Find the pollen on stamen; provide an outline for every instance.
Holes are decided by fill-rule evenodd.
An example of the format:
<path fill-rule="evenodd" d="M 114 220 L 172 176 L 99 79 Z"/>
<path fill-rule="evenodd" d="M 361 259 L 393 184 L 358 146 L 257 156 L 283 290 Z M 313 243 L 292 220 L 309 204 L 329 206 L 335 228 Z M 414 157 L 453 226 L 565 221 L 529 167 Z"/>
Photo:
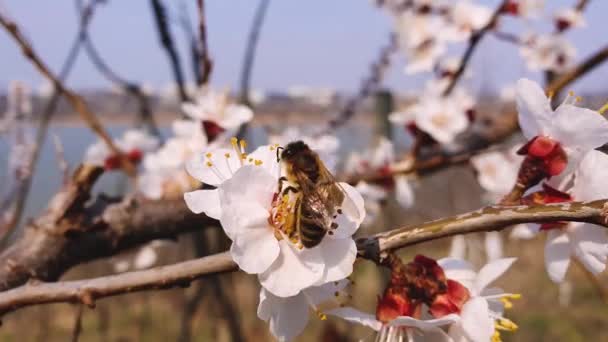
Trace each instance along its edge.
<path fill-rule="evenodd" d="M 326 320 L 327 318 L 326 314 L 324 314 L 324 313 L 320 311 L 316 311 L 316 313 L 319 319 L 322 320 Z"/>
<path fill-rule="evenodd" d="M 248 159 L 247 158 L 247 154 L 246 153 L 242 153 L 241 155 L 241 159 L 244 160 Z"/>
<path fill-rule="evenodd" d="M 207 161 L 206 164 L 208 167 L 212 167 L 213 165 L 214 164 L 210 161 Z"/>
<path fill-rule="evenodd" d="M 207 152 L 205 156 L 208 158 L 211 158 L 213 156 L 211 152 L 208 152 L 208 154 Z"/>
<path fill-rule="evenodd" d="M 224 154 L 225 158 L 230 158 L 230 153 L 226 153 Z"/>
<path fill-rule="evenodd" d="M 261 164 L 263 163 L 262 160 L 255 160 L 254 164 L 257 166 L 263 165 Z"/>
<path fill-rule="evenodd" d="M 608 103 L 607 103 L 603 105 L 598 111 L 600 114 L 604 114 L 607 110 L 608 112 Z"/>

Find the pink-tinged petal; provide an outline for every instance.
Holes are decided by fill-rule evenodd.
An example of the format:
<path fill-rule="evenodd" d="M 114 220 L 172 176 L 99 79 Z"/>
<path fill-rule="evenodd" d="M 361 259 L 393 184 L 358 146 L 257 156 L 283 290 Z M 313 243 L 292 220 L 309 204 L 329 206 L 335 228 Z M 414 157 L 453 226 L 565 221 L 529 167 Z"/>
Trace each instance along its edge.
<path fill-rule="evenodd" d="M 487 257 L 488 261 L 493 261 L 499 259 L 503 257 L 503 246 L 502 237 L 500 232 L 489 232 L 485 234 L 484 244 Z"/>
<path fill-rule="evenodd" d="M 515 262 L 516 258 L 504 258 L 492 261 L 486 264 L 478 273 L 474 283 L 474 293 L 478 294 L 482 292 L 487 286 L 498 278 L 506 272 L 511 266 Z"/>
<path fill-rule="evenodd" d="M 437 261 L 439 265 L 444 271 L 446 278 L 454 280 L 460 283 L 466 287 L 471 291 L 475 279 L 477 274 L 471 264 L 464 260 L 455 258 L 444 258 Z"/>
<path fill-rule="evenodd" d="M 345 289 L 351 282 L 347 279 L 343 279 L 338 281 L 333 281 L 323 284 L 319 286 L 313 286 L 303 290 L 303 291 L 310 301 L 316 305 L 320 304 L 330 299 L 334 299 L 336 297 L 335 294 Z"/>
<path fill-rule="evenodd" d="M 475 297 L 464 304 L 461 314 L 461 322 L 465 336 L 471 341 L 476 342 L 489 342 L 494 332 L 494 320 L 490 317 L 488 304 L 486 300 L 480 297 Z"/>
<path fill-rule="evenodd" d="M 545 247 L 545 265 L 549 276 L 551 280 L 558 283 L 563 281 L 570 262 L 571 249 L 570 244 L 570 240 L 567 234 L 558 229 L 556 230 L 551 230 L 548 232 L 547 241 Z"/>
<path fill-rule="evenodd" d="M 324 239 L 318 247 L 321 251 L 323 259 L 325 263 L 325 268 L 323 277 L 318 281 L 317 285 L 346 278 L 353 272 L 353 265 L 356 259 L 357 253 L 357 246 L 353 239 L 349 238 L 344 239 Z"/>
<path fill-rule="evenodd" d="M 189 174 L 196 179 L 206 184 L 216 186 L 231 178 L 236 171 L 242 166 L 234 150 L 221 148 L 211 151 L 207 151 L 196 156 L 186 163 L 186 169 Z"/>
<path fill-rule="evenodd" d="M 181 108 L 184 113 L 190 118 L 199 120 L 204 118 L 204 113 L 198 106 L 194 104 L 189 102 L 186 102 L 182 104 Z"/>
<path fill-rule="evenodd" d="M 197 190 L 190 192 L 184 193 L 184 199 L 189 209 L 196 214 L 205 213 L 209 217 L 216 219 L 220 219 L 222 211 L 220 204 L 219 191 L 217 188 L 212 190 Z"/>
<path fill-rule="evenodd" d="M 543 91 L 538 84 L 527 79 L 521 79 L 517 82 L 516 89 L 516 100 L 518 112 L 518 118 L 520 127 L 524 135 L 527 139 L 531 139 L 536 136 L 542 133 L 544 127 L 549 127 L 551 121 L 552 111 L 550 103 Z"/>
<path fill-rule="evenodd" d="M 575 254 L 584 266 L 592 273 L 596 275 L 604 271 L 608 257 L 608 237 L 606 233 L 605 228 L 589 224 L 579 224 L 571 235 Z"/>
<path fill-rule="evenodd" d="M 466 241 L 464 236 L 462 235 L 456 235 L 451 238 L 449 257 L 457 259 L 463 259 L 465 258 L 466 250 Z"/>
<path fill-rule="evenodd" d="M 422 320 L 416 319 L 412 317 L 406 316 L 400 316 L 389 322 L 388 325 L 393 326 L 412 327 L 417 328 L 423 330 L 429 330 L 437 328 L 443 326 L 452 324 L 459 321 L 460 319 L 459 315 L 455 314 L 449 314 L 440 318 L 434 319 Z"/>
<path fill-rule="evenodd" d="M 230 205 L 223 205 L 220 220 L 222 227 L 229 238 L 234 241 L 240 235 L 252 229 L 260 229 L 272 233 L 272 229 L 268 224 L 269 213 L 267 209 L 263 207 L 258 203 L 251 201 L 249 202 L 241 202 L 233 203 Z"/>
<path fill-rule="evenodd" d="M 258 307 L 258 317 L 265 321 L 270 321 L 270 332 L 280 341 L 289 341 L 300 335 L 305 328 L 309 320 L 309 312 L 308 305 L 304 296 L 300 295 L 292 297 L 284 298 L 276 297 L 271 293 L 262 288 L 260 294 L 260 301 Z"/>
<path fill-rule="evenodd" d="M 510 239 L 519 239 L 528 240 L 534 238 L 538 233 L 540 229 L 540 225 L 536 224 L 518 224 L 513 227 L 509 236 Z"/>
<path fill-rule="evenodd" d="M 398 203 L 404 208 L 411 208 L 414 203 L 414 192 L 406 176 L 396 176 L 395 179 L 395 198 Z"/>
<path fill-rule="evenodd" d="M 323 275 L 325 266 L 320 249 L 316 248 L 299 250 L 285 239 L 283 239 L 279 241 L 280 249 L 279 257 L 275 261 L 267 270 L 259 275 L 259 279 L 262 286 L 275 295 L 281 297 L 287 297 L 296 295 L 303 289 L 307 288 L 315 284 Z"/>
<path fill-rule="evenodd" d="M 268 270 L 271 265 L 276 261 L 279 256 L 280 251 L 279 244 L 275 237 L 271 228 L 266 223 L 266 226 L 249 227 L 236 235 L 230 249 L 231 255 L 233 259 L 244 272 L 251 274 L 258 274 Z"/>
<path fill-rule="evenodd" d="M 575 199 L 588 201 L 602 199 L 606 197 L 608 193 L 608 179 L 603 172 L 604 170 L 608 170 L 608 155 L 602 152 L 596 150 L 592 150 L 587 153 L 581 161 L 577 169 L 573 187 L 572 194 Z"/>
<path fill-rule="evenodd" d="M 158 174 L 152 173 L 146 173 L 138 177 L 137 181 L 137 185 L 138 189 L 146 198 L 151 199 L 160 199 L 163 194 L 163 184 L 164 178 Z"/>
<path fill-rule="evenodd" d="M 574 150 L 581 155 L 608 142 L 608 121 L 601 115 L 598 112 L 584 108 L 577 107 L 569 104 L 563 104 L 557 108 L 555 117 L 553 133 L 554 138 L 561 142 L 566 149 Z"/>
<path fill-rule="evenodd" d="M 253 117 L 253 111 L 249 107 L 235 104 L 231 104 L 226 107 L 224 114 L 224 118 L 218 122 L 218 124 L 228 130 L 237 128 L 241 125 L 250 121 Z"/>
<path fill-rule="evenodd" d="M 153 266 L 156 262 L 158 258 L 157 252 L 150 246 L 144 246 L 139 250 L 134 259 L 133 263 L 134 269 L 146 269 Z"/>
<path fill-rule="evenodd" d="M 375 315 L 372 315 L 358 310 L 351 307 L 343 307 L 327 311 L 326 314 L 327 314 L 339 317 L 348 321 L 357 323 L 371 328 L 374 330 L 379 331 L 382 327 L 382 323 L 376 319 Z"/>
<path fill-rule="evenodd" d="M 450 342 L 470 342 L 467 338 L 464 331 L 462 324 L 458 323 L 454 324 L 452 324 L 448 330 L 448 334 L 451 339 Z"/>
<path fill-rule="evenodd" d="M 222 184 L 219 188 L 220 200 L 222 207 L 227 207 L 233 203 L 244 202 L 255 202 L 269 210 L 271 206 L 273 197 L 278 188 L 278 180 L 266 170 L 258 166 L 253 166 L 249 165 L 241 168 L 235 173 L 233 177 Z M 240 213 L 235 212 L 234 215 L 239 215 Z"/>

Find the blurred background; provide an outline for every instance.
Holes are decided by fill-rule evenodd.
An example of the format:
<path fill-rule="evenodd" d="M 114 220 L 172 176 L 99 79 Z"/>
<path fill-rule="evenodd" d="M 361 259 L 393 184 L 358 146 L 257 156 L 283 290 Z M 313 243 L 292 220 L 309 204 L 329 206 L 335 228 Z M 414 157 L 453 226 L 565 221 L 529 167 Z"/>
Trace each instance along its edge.
<path fill-rule="evenodd" d="M 267 141 L 269 135 L 280 133 L 297 124 L 304 131 L 316 129 L 340 112 L 358 90 L 380 50 L 388 41 L 394 23 L 369 0 L 268 1 L 251 75 L 250 102 L 256 114 L 247 131 L 248 141 L 257 146 Z M 99 301 L 95 310 L 84 308 L 81 341 L 272 341 L 265 323 L 255 316 L 259 289 L 255 277 L 236 272 L 195 283 L 189 288 L 133 294 Z M 605 293 L 606 275 L 594 282 L 577 266 L 571 268 L 565 288 L 550 282 L 543 268 L 543 237 L 526 241 L 510 240 L 504 232 L 504 255 L 520 258 L 513 268 L 498 284 L 509 292 L 524 294 L 508 314 L 521 327 L 515 334 L 502 334 L 506 341 L 574 341 L 603 340 L 599 333 L 608 323 Z M 96 7 L 87 32 L 104 62 L 120 77 L 139 84 L 148 97 L 162 136 L 170 135 L 170 123 L 181 116 L 180 100 L 169 61 L 159 41 L 150 0 L 106 1 Z M 473 210 L 486 204 L 473 167 L 463 164 L 415 181 L 415 205 L 405 211 L 390 197 L 382 203 L 382 215 L 360 233 L 367 234 Z M 246 50 L 259 0 L 206 1 L 208 48 L 214 64 L 210 85 L 239 97 Z M 39 55 L 55 73 L 59 71 L 78 32 L 80 16 L 74 1 L 0 0 L 0 7 L 16 21 Z M 461 80 L 479 104 L 477 111 L 497 114 L 515 111 L 512 98 L 504 94 L 521 76 L 543 81 L 544 73 L 528 70 L 516 47 L 489 35 L 483 40 L 469 64 L 472 76 Z M 66 162 L 74 168 L 96 138 L 67 103 L 61 101 L 42 151 L 29 198 L 21 222 L 39 214 L 62 183 L 62 171 L 58 168 L 53 136 L 62 142 Z M 141 124 L 135 100 L 107 79 L 85 53 L 80 53 L 65 83 L 84 96 L 113 137 Z M 0 331 L 1 341 L 59 341 L 70 340 L 79 306 L 64 303 L 28 308 L 4 317 Z M 34 123 L 53 89 L 24 57 L 8 35 L 0 31 L 0 114 L 6 110 L 8 85 L 17 79 L 31 88 Z M 349 153 L 369 147 L 379 132 L 377 117 L 389 114 L 378 96 L 370 96 L 358 107 L 356 116 L 334 132 L 340 141 L 339 153 L 343 163 Z M 197 22 L 195 1 L 164 1 L 168 22 L 185 75 L 186 89 L 193 93 L 196 87 L 190 57 L 192 34 Z M 607 1 L 594 0 L 585 11 L 586 27 L 566 32 L 566 38 L 576 46 L 578 62 L 605 45 Z M 393 56 L 380 88 L 392 95 L 392 109 L 417 99 L 429 73 L 405 75 L 403 56 Z M 387 276 L 367 261 L 357 261 L 353 299 L 355 305 L 372 313 Z M 361 339 L 374 340 L 371 331 L 329 318 L 329 324 L 311 318 L 312 323 L 298 340 L 348 341 Z M 568 87 L 583 97 L 585 105 L 597 109 L 607 98 L 608 65 L 603 65 Z M 64 279 L 86 278 L 114 273 L 120 260 L 146 259 L 138 249 L 113 258 L 78 266 L 65 275 Z M 545 20 L 501 19 L 501 29 L 508 32 L 551 31 L 551 11 L 572 5 L 574 1 L 546 1 Z M 194 258 L 189 236 L 182 236 L 175 242 L 154 243 L 152 264 L 159 265 Z M 405 261 L 420 253 L 441 259 L 449 253 L 451 241 L 441 240 L 401 250 Z M 129 181 L 119 174 L 105 174 L 95 190 L 114 196 L 123 195 Z M 468 236 L 469 257 L 477 266 L 485 263 L 483 236 Z M 413 141 L 401 127 L 390 128 L 398 156 L 406 152 Z M 11 141 L 0 137 L 0 165 L 7 164 Z M 450 46 L 450 54 L 460 56 L 466 45 Z M 476 1 L 493 9 L 500 1 Z M 0 169 L 0 180 L 7 184 L 7 168 Z M 207 229 L 206 235 L 221 234 L 221 230 Z M 512 145 L 522 139 L 515 136 Z"/>

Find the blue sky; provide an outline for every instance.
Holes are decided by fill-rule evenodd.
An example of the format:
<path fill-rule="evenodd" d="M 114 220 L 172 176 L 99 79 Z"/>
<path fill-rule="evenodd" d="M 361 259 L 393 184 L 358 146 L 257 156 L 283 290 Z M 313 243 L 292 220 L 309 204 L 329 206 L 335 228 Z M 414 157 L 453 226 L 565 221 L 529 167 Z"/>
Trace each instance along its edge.
<path fill-rule="evenodd" d="M 372 6 L 370 0 L 272 0 L 261 38 L 253 78 L 254 87 L 265 89 L 283 89 L 291 85 L 330 86 L 342 90 L 351 91 L 357 88 L 371 61 L 387 40 L 391 22 L 385 14 Z M 98 9 L 90 29 L 91 35 L 107 61 L 125 78 L 148 82 L 159 88 L 172 79 L 166 55 L 159 47 L 148 0 L 110 1 Z M 14 17 L 32 41 L 35 48 L 55 71 L 59 69 L 78 27 L 73 0 L 0 0 L 0 5 Z M 211 51 L 216 66 L 211 82 L 217 86 L 235 88 L 238 84 L 244 45 L 258 0 L 207 0 L 208 33 Z M 523 76 L 538 78 L 540 74 L 527 72 L 517 53 L 510 45 L 487 38 L 473 58 L 476 74 L 470 85 L 477 90 L 488 85 L 511 81 Z M 588 28 L 576 30 L 568 35 L 579 49 L 579 59 L 607 44 L 605 16 L 608 11 L 608 1 L 592 0 L 587 11 Z M 5 88 L 8 81 L 19 78 L 35 86 L 41 83 L 41 77 L 21 56 L 17 48 L 4 32 L 0 32 L 0 87 Z M 67 83 L 75 87 L 104 87 L 109 85 L 97 72 L 83 53 Z M 387 79 L 387 84 L 394 89 L 403 90 L 420 88 L 426 76 L 407 77 L 401 71 L 401 63 L 395 63 Z M 578 83 L 576 89 L 580 91 L 600 90 L 608 76 L 608 67 L 604 66 Z M 185 37 L 179 26 L 173 26 L 172 30 L 179 43 L 185 67 L 189 72 Z M 576 1 L 550 0 L 551 8 L 570 5 Z M 504 21 L 505 29 L 519 30 L 521 25 L 510 19 Z M 194 0 L 184 0 L 194 21 Z M 176 14 L 179 1 L 165 1 Z M 494 7 L 497 1 L 480 1 Z"/>

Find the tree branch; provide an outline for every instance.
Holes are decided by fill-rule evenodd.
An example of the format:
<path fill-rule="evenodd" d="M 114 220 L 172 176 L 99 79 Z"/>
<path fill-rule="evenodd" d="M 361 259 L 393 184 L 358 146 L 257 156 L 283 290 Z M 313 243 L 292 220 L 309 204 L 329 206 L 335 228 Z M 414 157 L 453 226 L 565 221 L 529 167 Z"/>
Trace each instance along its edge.
<path fill-rule="evenodd" d="M 508 0 L 503 0 L 494 11 L 492 16 L 486 25 L 480 29 L 472 33 L 467 47 L 458 68 L 452 76 L 448 85 L 444 91 L 442 96 L 448 96 L 453 90 L 458 81 L 463 74 L 472 56 L 474 51 L 478 44 L 485 35 L 488 32 L 494 28 L 497 22 L 499 17 L 503 11 L 506 4 L 507 4 Z"/>
<path fill-rule="evenodd" d="M 385 252 L 449 236 L 478 232 L 500 230 L 515 224 L 534 222 L 571 221 L 586 222 L 608 227 L 607 215 L 608 199 L 589 202 L 577 202 L 529 206 L 492 206 L 464 214 L 397 229 L 367 237 L 359 238 L 357 242 L 359 257 L 379 263 Z M 208 275 L 238 270 L 228 251 L 198 259 L 150 269 L 84 280 L 41 284 L 33 282 L 17 288 L 0 293 L 0 313 L 5 314 L 27 306 L 63 302 L 82 303 L 92 307 L 97 299 L 133 292 L 155 289 L 166 289 L 171 287 L 188 285 L 192 280 Z"/>
<path fill-rule="evenodd" d="M 206 21 L 205 17 L 205 13 L 204 0 L 197 0 L 198 17 L 199 21 L 198 23 L 199 33 L 198 48 L 200 61 L 199 66 L 199 75 L 197 78 L 199 86 L 207 84 L 209 80 L 211 73 L 213 65 L 212 60 L 210 59 L 208 46 L 207 41 Z"/>

